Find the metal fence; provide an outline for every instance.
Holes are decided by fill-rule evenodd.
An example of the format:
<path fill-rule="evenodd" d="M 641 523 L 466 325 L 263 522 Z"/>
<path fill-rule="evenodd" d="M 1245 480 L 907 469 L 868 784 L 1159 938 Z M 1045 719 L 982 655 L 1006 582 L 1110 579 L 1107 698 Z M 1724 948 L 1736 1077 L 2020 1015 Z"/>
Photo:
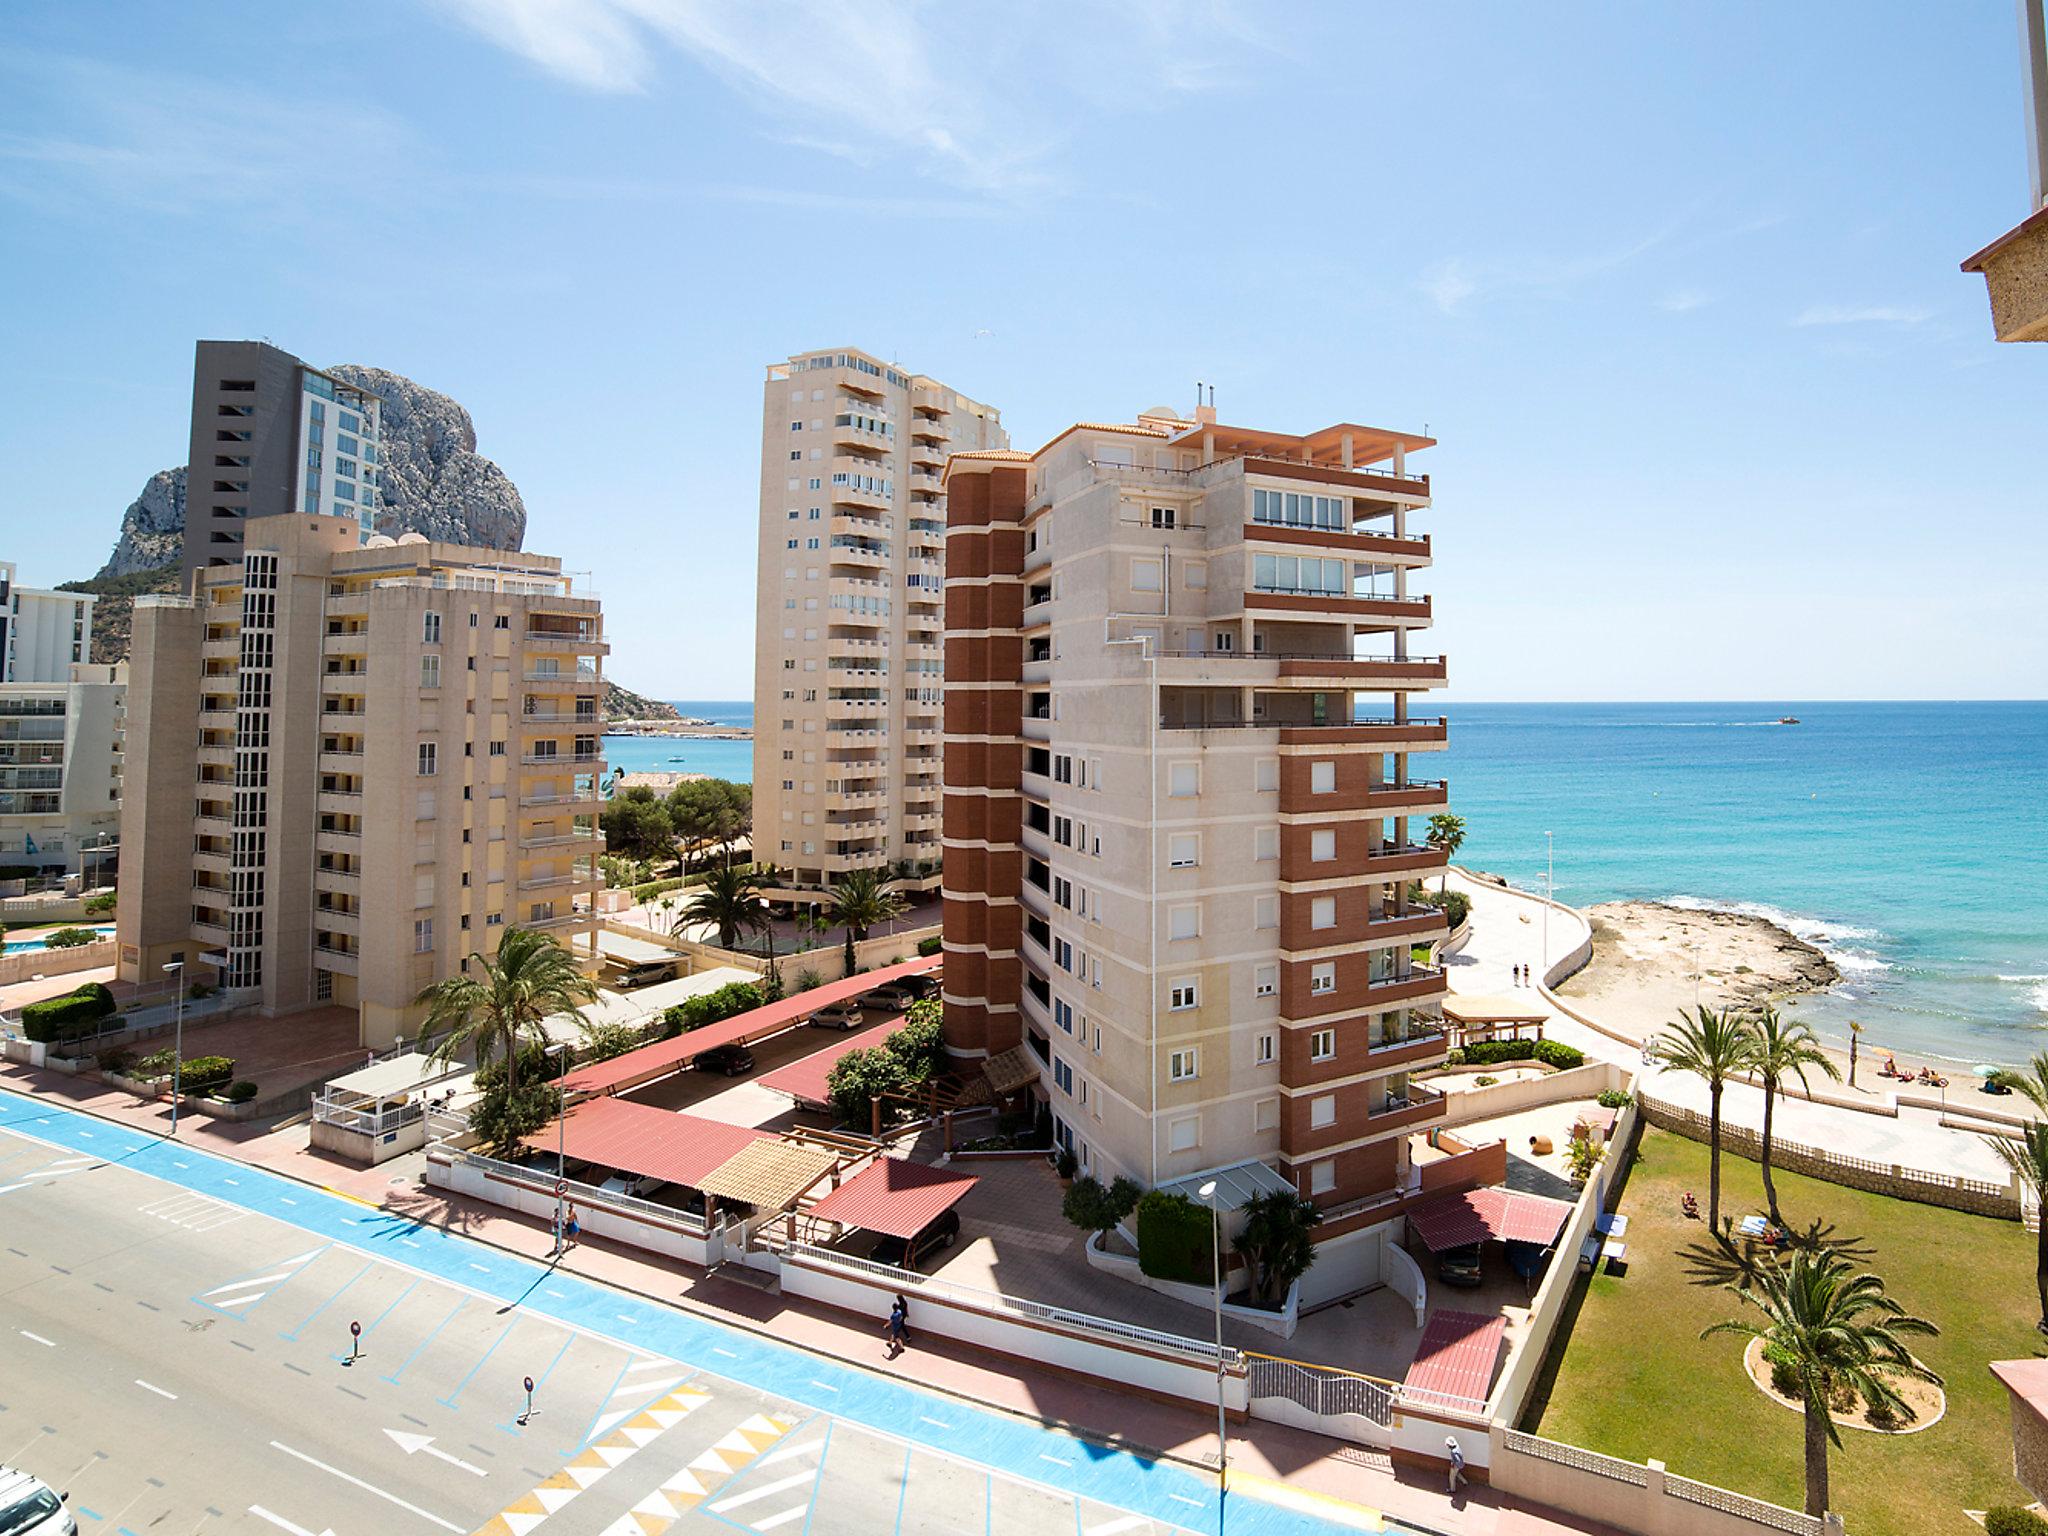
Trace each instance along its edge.
<path fill-rule="evenodd" d="M 1249 1398 L 1283 1398 L 1318 1416 L 1357 1415 L 1383 1427 L 1391 1425 L 1399 1390 L 1395 1383 L 1367 1375 L 1249 1352 L 1245 1353 Z"/>
<path fill-rule="evenodd" d="M 375 1136 L 395 1131 L 422 1119 L 425 1113 L 424 1105 L 416 1103 L 385 1107 L 381 1109 L 351 1107 L 316 1098 L 313 1107 L 314 1119 L 363 1134 Z"/>
<path fill-rule="evenodd" d="M 513 1164 L 478 1153 L 449 1149 L 449 1155 L 455 1160 L 480 1169 L 500 1179 L 544 1191 L 552 1197 L 559 1182 L 564 1188 L 565 1198 L 592 1208 L 615 1210 L 680 1226 L 697 1236 L 707 1236 L 710 1228 L 702 1216 L 668 1205 L 566 1179 L 559 1180 L 544 1169 Z"/>

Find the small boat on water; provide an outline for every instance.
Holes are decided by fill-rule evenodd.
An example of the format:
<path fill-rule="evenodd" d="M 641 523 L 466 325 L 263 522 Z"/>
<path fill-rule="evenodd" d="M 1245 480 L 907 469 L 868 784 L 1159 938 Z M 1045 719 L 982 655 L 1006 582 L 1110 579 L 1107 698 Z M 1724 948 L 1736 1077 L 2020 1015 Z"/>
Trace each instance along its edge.
<path fill-rule="evenodd" d="M 1776 723 L 1782 726 L 1799 725 L 1801 722 L 1797 716 L 1786 716 L 1780 718 Z"/>

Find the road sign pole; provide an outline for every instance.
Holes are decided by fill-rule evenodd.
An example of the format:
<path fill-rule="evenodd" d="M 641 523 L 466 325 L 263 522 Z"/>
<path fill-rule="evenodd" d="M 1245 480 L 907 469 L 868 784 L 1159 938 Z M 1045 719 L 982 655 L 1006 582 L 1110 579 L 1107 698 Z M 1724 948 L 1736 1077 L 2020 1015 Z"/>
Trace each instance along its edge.
<path fill-rule="evenodd" d="M 523 1426 L 529 1422 L 533 1409 L 534 1379 L 530 1376 L 526 1376 L 523 1381 L 524 1388 L 526 1395 L 526 1407 L 524 1412 L 519 1416 L 518 1423 Z"/>
<path fill-rule="evenodd" d="M 350 1355 L 345 1363 L 352 1365 L 359 1356 L 359 1344 L 361 1333 L 361 1325 L 359 1321 L 352 1320 L 350 1324 L 351 1342 Z"/>

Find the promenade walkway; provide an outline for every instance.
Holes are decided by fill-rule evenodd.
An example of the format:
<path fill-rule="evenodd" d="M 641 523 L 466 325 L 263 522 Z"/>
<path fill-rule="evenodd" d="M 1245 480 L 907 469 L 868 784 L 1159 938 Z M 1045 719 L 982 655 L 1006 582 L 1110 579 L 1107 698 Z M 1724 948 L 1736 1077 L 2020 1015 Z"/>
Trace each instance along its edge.
<path fill-rule="evenodd" d="M 1540 974 L 1544 957 L 1544 904 L 1539 897 L 1454 873 L 1450 884 L 1472 898 L 1473 933 L 1463 952 L 1446 961 L 1451 990 L 1464 993 L 1513 993 L 1547 1009 L 1545 1034 L 1583 1050 L 1590 1057 L 1615 1061 L 1647 1074 L 1644 1083 L 1658 1099 L 1706 1114 L 1709 1106 L 1706 1084 L 1697 1077 L 1642 1063 L 1640 1049 L 1567 1017 L 1546 992 L 1513 987 L 1511 968 L 1524 963 Z M 2007 1171 L 1978 1133 L 1941 1126 L 1938 1112 L 1901 1106 L 1895 1117 L 1880 1110 L 1893 1104 L 1891 1094 L 1871 1093 L 1872 1112 L 1782 1095 L 1774 1115 L 1775 1136 L 1870 1161 L 2006 1183 Z M 1588 938 L 1587 920 L 1569 908 L 1551 907 L 1548 917 L 1549 956 L 1553 965 Z M 1739 1083 L 1725 1090 L 1722 1111 L 1726 1122 L 1761 1130 L 1763 1098 L 1760 1089 Z M 1692 1003 L 1689 995 L 1672 996 L 1671 1017 Z"/>

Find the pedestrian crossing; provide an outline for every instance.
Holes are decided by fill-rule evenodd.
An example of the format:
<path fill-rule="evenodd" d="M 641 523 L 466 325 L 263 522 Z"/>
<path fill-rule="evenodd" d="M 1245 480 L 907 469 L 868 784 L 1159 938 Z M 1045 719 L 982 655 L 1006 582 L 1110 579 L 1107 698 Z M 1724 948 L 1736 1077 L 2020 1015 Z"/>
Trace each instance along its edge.
<path fill-rule="evenodd" d="M 801 1423 L 796 1417 L 778 1412 L 753 1414 L 667 1479 L 605 1530 L 600 1536 L 657 1536 L 748 1468 L 765 1468 L 784 1455 L 814 1455 L 823 1445 L 823 1436 L 791 1453 L 773 1449 Z M 817 1480 L 816 1460 L 789 1479 L 779 1479 L 768 1491 L 772 1496 L 799 1481 L 807 1486 L 803 1498 L 793 1506 L 794 1514 L 782 1513 L 778 1523 L 801 1516 L 810 1506 L 809 1486 Z M 755 1490 L 710 1505 L 714 1514 L 750 1499 Z"/>
<path fill-rule="evenodd" d="M 473 1536 L 531 1536 L 532 1532 L 640 1450 L 709 1401 L 711 1394 L 686 1386 L 665 1396 L 587 1447 L 559 1471 L 477 1528 Z"/>
<path fill-rule="evenodd" d="M 209 1232 L 240 1220 L 248 1213 L 206 1196 L 182 1192 L 139 1207 L 140 1212 L 161 1221 L 196 1232 Z"/>
<path fill-rule="evenodd" d="M 68 1156 L 59 1158 L 20 1175 L 15 1181 L 0 1186 L 0 1196 L 43 1184 L 87 1170 L 100 1160 L 92 1156 Z"/>
<path fill-rule="evenodd" d="M 236 1280 L 193 1297 L 195 1303 L 230 1316 L 241 1317 L 277 1289 L 288 1283 L 310 1263 L 326 1251 L 329 1245 L 324 1245 L 278 1262 L 263 1273 Z"/>

